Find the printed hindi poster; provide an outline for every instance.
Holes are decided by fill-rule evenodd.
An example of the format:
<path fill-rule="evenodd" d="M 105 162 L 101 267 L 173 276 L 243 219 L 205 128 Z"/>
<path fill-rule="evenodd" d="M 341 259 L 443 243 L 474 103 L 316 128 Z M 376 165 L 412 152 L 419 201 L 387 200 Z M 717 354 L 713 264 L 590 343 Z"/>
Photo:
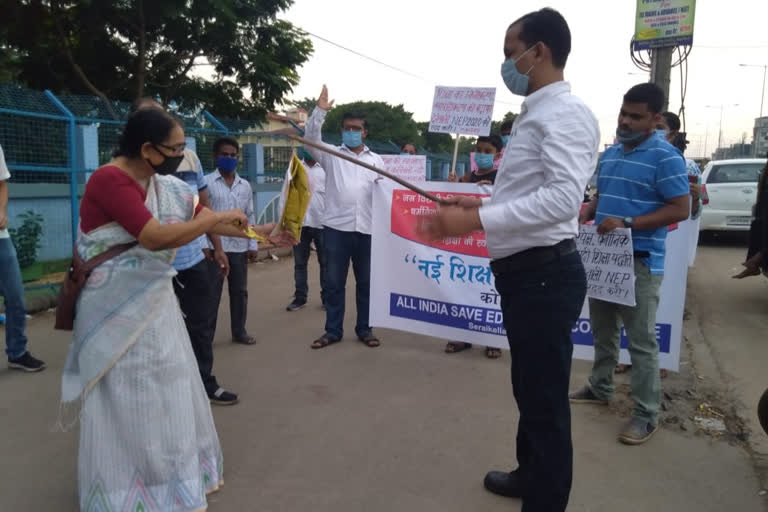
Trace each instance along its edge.
<path fill-rule="evenodd" d="M 436 86 L 435 91 L 429 128 L 429 132 L 456 134 L 465 134 L 479 136 L 488 136 L 490 132 L 495 100 L 495 88 L 448 87 Z"/>
<path fill-rule="evenodd" d="M 635 295 L 635 280 L 633 250 L 631 231 L 626 228 L 619 228 L 610 233 L 601 235 L 597 233 L 597 225 L 582 225 L 576 241 L 578 250 L 585 268 L 587 279 L 587 297 L 632 306 L 636 306 Z"/>
<path fill-rule="evenodd" d="M 426 155 L 381 155 L 385 165 L 385 170 L 411 183 L 421 183 L 426 182 Z"/>
<path fill-rule="evenodd" d="M 506 349 L 508 345 L 500 305 L 500 298 L 496 290 L 484 233 L 479 232 L 430 244 L 421 241 L 415 234 L 417 216 L 436 210 L 434 203 L 388 180 L 383 180 L 374 185 L 370 320 L 372 326 L 392 328 L 450 341 L 462 341 Z M 690 240 L 690 222 L 683 222 L 669 232 L 667 240 L 667 255 L 656 328 L 660 349 L 660 364 L 662 368 L 678 371 Z M 587 300 L 580 316 L 572 331 L 575 358 L 590 360 L 595 356 Z M 486 189 L 462 183 L 429 182 L 428 191 L 443 197 L 461 194 L 484 197 Z M 629 362 L 626 334 L 622 331 L 620 361 Z"/>

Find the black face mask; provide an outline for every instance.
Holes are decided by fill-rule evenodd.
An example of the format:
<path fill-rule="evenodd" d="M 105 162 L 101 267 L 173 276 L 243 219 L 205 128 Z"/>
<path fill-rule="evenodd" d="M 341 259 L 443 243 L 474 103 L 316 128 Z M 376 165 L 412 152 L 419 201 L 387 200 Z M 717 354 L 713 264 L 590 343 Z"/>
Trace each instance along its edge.
<path fill-rule="evenodd" d="M 169 175 L 175 173 L 183 159 L 184 159 L 184 155 L 174 156 L 166 156 L 155 147 L 156 150 L 164 156 L 164 161 L 157 165 L 152 164 L 151 161 L 147 160 L 147 163 L 154 169 L 157 174 L 164 175 Z"/>

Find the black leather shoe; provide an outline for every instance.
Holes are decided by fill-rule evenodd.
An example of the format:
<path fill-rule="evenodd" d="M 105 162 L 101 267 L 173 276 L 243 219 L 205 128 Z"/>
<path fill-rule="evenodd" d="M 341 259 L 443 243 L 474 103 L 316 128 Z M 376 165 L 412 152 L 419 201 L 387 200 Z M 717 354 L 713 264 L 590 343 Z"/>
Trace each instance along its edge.
<path fill-rule="evenodd" d="M 487 490 L 495 494 L 507 497 L 516 498 L 520 498 L 522 495 L 521 483 L 517 471 L 509 472 L 489 471 L 484 480 L 484 485 Z"/>

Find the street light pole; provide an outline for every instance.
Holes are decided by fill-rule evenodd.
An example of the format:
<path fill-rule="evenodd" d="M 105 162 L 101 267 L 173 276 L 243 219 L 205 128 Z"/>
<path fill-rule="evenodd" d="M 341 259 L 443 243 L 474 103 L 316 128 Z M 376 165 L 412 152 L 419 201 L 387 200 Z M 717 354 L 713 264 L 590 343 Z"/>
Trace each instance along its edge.
<path fill-rule="evenodd" d="M 718 146 L 716 150 L 722 148 L 722 129 L 723 111 L 724 107 L 735 107 L 740 105 L 738 104 L 722 104 L 718 105 L 708 105 L 704 108 L 719 108 L 720 110 L 719 128 L 718 139 Z"/>

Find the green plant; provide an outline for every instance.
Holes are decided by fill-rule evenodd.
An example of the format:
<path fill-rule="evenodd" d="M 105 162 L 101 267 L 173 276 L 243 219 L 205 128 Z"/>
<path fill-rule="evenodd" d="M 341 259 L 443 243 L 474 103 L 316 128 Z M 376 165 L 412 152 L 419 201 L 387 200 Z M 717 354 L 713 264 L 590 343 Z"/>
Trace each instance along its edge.
<path fill-rule="evenodd" d="M 12 228 L 8 230 L 13 243 L 16 249 L 19 265 L 23 269 L 35 263 L 37 256 L 37 251 L 40 247 L 40 240 L 42 236 L 42 229 L 43 217 L 32 210 L 29 210 L 17 216 L 22 220 L 22 225 L 18 228 Z"/>

